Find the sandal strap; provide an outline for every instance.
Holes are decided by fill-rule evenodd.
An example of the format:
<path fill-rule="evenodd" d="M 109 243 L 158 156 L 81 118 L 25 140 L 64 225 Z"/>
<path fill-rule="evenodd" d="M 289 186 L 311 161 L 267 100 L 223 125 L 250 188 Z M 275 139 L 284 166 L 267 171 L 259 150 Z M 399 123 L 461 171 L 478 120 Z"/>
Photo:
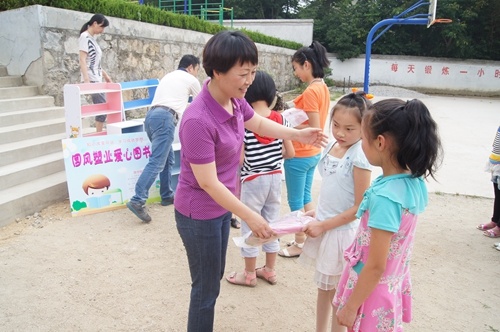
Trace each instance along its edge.
<path fill-rule="evenodd" d="M 304 244 L 305 243 L 298 244 L 300 243 L 297 243 L 294 239 L 293 241 L 287 242 L 286 245 L 289 246 L 295 246 L 301 249 L 303 248 Z"/>

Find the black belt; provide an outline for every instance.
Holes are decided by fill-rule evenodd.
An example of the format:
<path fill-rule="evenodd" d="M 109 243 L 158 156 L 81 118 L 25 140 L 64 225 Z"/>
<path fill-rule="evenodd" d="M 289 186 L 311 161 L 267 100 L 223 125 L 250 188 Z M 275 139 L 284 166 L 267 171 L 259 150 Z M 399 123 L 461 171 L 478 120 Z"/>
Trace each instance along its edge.
<path fill-rule="evenodd" d="M 151 106 L 151 110 L 157 108 L 161 108 L 171 113 L 173 116 L 177 124 L 179 117 L 178 113 L 174 110 L 166 106 L 160 105 L 156 105 L 152 107 Z"/>

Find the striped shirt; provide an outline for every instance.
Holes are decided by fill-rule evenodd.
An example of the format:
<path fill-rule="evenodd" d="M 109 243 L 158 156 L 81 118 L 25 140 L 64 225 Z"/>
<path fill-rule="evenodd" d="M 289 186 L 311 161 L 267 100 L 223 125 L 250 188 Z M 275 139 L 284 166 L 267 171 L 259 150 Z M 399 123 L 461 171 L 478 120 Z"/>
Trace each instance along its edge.
<path fill-rule="evenodd" d="M 89 80 L 91 82 L 102 82 L 102 70 L 101 65 L 102 51 L 99 45 L 93 36 L 90 35 L 88 31 L 84 31 L 80 36 L 79 41 L 79 51 L 84 51 L 87 55 L 86 61 Z M 82 80 L 83 82 L 83 75 Z"/>
<path fill-rule="evenodd" d="M 282 139 L 275 139 L 268 143 L 262 143 L 263 139 L 259 140 L 254 133 L 248 130 L 245 130 L 244 145 L 244 161 L 241 170 L 241 182 L 249 181 L 257 176 L 272 173 L 280 173 L 283 159 L 282 150 L 283 152 L 283 143 Z M 278 121 L 274 120 L 278 117 L 268 117 L 279 123 L 281 123 L 285 126 L 290 127 L 290 125 L 279 113 Z"/>

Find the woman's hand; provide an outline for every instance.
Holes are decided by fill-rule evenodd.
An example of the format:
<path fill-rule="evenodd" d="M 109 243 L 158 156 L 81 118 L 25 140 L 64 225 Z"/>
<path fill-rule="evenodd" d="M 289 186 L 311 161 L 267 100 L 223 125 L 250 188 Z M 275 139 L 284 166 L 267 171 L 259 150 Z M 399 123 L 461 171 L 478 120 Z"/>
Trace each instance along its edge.
<path fill-rule="evenodd" d="M 295 136 L 293 140 L 306 144 L 312 145 L 318 147 L 325 147 L 328 142 L 328 137 L 324 134 L 322 130 L 318 128 L 314 128 L 305 128 L 297 131 Z"/>
<path fill-rule="evenodd" d="M 323 224 L 322 222 L 316 221 L 311 221 L 305 225 L 303 229 L 307 236 L 314 238 L 319 236 L 323 234 L 324 233 Z"/>
<path fill-rule="evenodd" d="M 255 236 L 262 239 L 268 239 L 272 237 L 274 235 L 276 235 L 267 222 L 259 215 L 258 214 L 256 218 L 249 219 L 244 221 L 248 224 L 254 235 Z"/>

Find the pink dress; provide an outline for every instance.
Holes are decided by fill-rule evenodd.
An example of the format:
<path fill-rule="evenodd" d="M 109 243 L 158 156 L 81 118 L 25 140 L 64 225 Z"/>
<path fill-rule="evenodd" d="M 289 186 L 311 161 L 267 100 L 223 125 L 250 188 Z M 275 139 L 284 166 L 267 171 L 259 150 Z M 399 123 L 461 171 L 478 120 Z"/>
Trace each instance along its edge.
<path fill-rule="evenodd" d="M 400 227 L 393 231 L 387 262 L 386 269 L 377 286 L 360 307 L 352 331 L 371 332 L 378 331 L 382 332 L 403 331 L 403 323 L 411 322 L 412 312 L 411 282 L 409 264 L 413 246 L 418 213 L 422 212 L 427 202 L 427 192 L 424 184 L 417 182 L 409 186 L 418 189 L 407 197 L 399 190 L 392 191 L 396 187 L 400 186 L 396 183 L 400 181 L 407 182 L 402 186 L 408 188 L 408 184 L 414 180 L 420 180 L 399 176 L 394 177 L 378 178 L 368 190 L 358 212 L 362 214 L 355 240 L 343 255 L 348 263 L 342 274 L 332 305 L 340 308 L 346 303 L 358 280 L 358 276 L 367 260 L 371 236 L 372 222 L 379 228 L 382 212 L 388 208 L 397 213 L 385 215 L 386 220 L 396 216 L 399 208 L 399 222 L 390 224 L 385 230 L 392 231 L 390 227 Z M 386 195 L 385 187 L 381 190 L 376 190 L 380 182 L 392 182 L 389 187 L 391 192 Z M 379 218 L 375 217 L 375 222 L 370 217 L 370 206 L 377 211 Z M 372 196 L 378 196 L 378 200 L 374 200 Z"/>

